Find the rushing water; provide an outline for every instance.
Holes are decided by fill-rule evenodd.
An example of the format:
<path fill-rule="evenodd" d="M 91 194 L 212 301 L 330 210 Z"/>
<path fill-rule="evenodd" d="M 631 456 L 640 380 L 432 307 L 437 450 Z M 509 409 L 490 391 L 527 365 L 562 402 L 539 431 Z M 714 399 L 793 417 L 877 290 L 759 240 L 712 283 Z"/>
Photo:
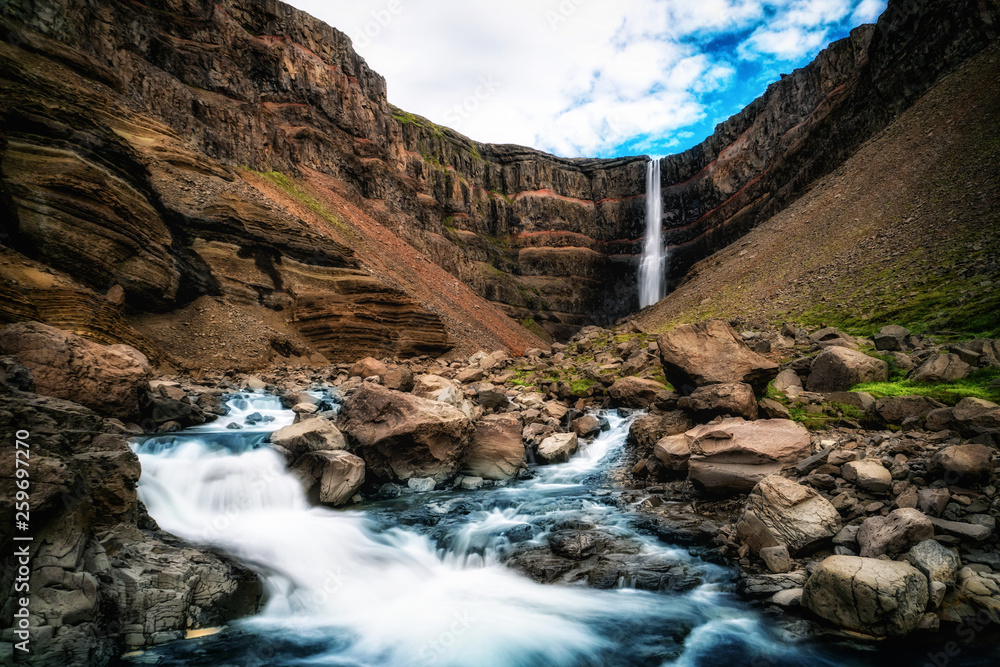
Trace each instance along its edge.
<path fill-rule="evenodd" d="M 442 492 L 408 496 L 342 512 L 311 506 L 277 454 L 261 444 L 264 434 L 293 420 L 274 398 L 257 395 L 233 399 L 231 413 L 216 423 L 136 445 L 143 469 L 138 492 L 163 530 L 232 555 L 260 574 L 266 590 L 266 604 L 259 616 L 236 623 L 217 635 L 172 643 L 131 659 L 132 663 L 184 665 L 360 665 L 531 666 L 666 665 L 689 666 L 886 664 L 882 659 L 869 662 L 857 650 L 799 642 L 728 592 L 730 572 L 633 530 L 630 512 L 622 510 L 615 491 L 602 487 L 602 474 L 619 459 L 631 420 L 608 412 L 609 429 L 567 463 L 539 468 L 533 480 L 472 492 Z M 584 521 L 640 542 L 644 553 L 685 563 L 696 569 L 704 583 L 687 593 L 650 593 L 629 588 L 626 581 L 613 591 L 536 583 L 497 562 L 514 533 L 541 545 L 552 526 L 567 520 Z M 235 420 L 243 429 L 224 428 Z"/>
<path fill-rule="evenodd" d="M 646 180 L 646 222 L 644 247 L 639 272 L 639 291 L 640 307 L 646 307 L 660 301 L 666 294 L 666 279 L 668 255 L 663 243 L 662 226 L 662 202 L 660 168 L 660 161 L 655 159 L 648 162 Z"/>

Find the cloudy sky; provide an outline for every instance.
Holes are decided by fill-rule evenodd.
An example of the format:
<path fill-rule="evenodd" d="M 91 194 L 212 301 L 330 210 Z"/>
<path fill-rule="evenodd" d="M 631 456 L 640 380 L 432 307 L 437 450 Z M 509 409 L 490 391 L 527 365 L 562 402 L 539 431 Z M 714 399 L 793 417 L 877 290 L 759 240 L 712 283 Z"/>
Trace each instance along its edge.
<path fill-rule="evenodd" d="M 885 8 L 887 0 L 490 0 L 290 0 L 291 4 L 347 33 L 371 67 L 386 77 L 390 102 L 484 142 L 523 144 L 565 156 L 669 155 L 694 145 L 712 133 L 714 126 L 759 96 L 770 82 L 813 59 L 827 44 L 846 35 L 854 26 L 874 21 Z"/>

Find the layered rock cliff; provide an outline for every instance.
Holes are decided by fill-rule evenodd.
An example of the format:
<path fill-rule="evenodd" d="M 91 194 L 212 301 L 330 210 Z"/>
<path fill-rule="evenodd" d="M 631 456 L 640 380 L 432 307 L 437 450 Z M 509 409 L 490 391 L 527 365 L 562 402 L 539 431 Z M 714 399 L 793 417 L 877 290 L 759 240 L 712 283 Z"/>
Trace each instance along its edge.
<path fill-rule="evenodd" d="M 227 322 L 247 327 L 246 340 L 231 341 L 238 359 L 301 356 L 318 351 L 330 358 L 353 358 L 361 350 L 393 354 L 441 353 L 453 343 L 521 349 L 539 342 L 501 313 L 560 335 L 584 323 L 613 321 L 638 308 L 634 279 L 643 236 L 645 158 L 564 159 L 522 147 L 483 145 L 388 104 L 385 82 L 354 52 L 346 35 L 280 2 L 164 0 L 149 3 L 11 0 L 3 5 L 3 89 L 0 104 L 0 148 L 3 152 L 1 201 L 12 254 L 5 265 L 6 319 L 40 318 L 101 337 L 164 350 L 169 359 L 203 363 L 211 351 L 175 334 L 181 318 L 213 341 Z M 876 27 L 863 27 L 828 48 L 810 65 L 783 78 L 696 148 L 663 161 L 665 232 L 673 251 L 673 278 L 681 278 L 692 263 L 719 249 L 795 199 L 816 178 L 830 171 L 917 99 L 936 79 L 993 39 L 1000 12 L 995 1 L 894 0 Z M 224 354 L 207 360 L 218 365 L 234 362 Z"/>

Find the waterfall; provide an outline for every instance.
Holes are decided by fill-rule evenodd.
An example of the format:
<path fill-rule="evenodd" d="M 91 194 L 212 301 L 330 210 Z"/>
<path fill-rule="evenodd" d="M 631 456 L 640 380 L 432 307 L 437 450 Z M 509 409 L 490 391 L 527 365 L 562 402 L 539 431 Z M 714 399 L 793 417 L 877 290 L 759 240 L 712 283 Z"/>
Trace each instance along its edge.
<path fill-rule="evenodd" d="M 643 253 L 639 273 L 639 293 L 640 307 L 646 307 L 656 303 L 666 295 L 666 266 L 668 258 L 663 242 L 662 233 L 662 203 L 660 169 L 660 161 L 655 159 L 648 162 L 646 181 L 646 232 Z"/>

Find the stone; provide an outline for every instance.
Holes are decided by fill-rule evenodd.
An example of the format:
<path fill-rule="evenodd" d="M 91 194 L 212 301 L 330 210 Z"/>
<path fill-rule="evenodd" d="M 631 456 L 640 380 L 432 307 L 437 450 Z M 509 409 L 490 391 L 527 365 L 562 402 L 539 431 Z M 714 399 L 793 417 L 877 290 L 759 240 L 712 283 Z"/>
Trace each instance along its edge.
<path fill-rule="evenodd" d="M 572 421 L 571 425 L 573 430 L 579 437 L 586 438 L 598 435 L 601 431 L 601 423 L 594 415 L 585 415 Z"/>
<path fill-rule="evenodd" d="M 913 546 L 906 556 L 906 560 L 919 570 L 924 573 L 931 582 L 939 582 L 949 586 L 954 585 L 957 574 L 961 567 L 961 560 L 956 552 L 943 546 L 938 542 L 932 539 L 927 539 Z"/>
<path fill-rule="evenodd" d="M 469 446 L 463 468 L 465 474 L 491 480 L 511 479 L 524 464 L 525 448 L 522 438 L 523 421 L 519 415 L 507 413 L 487 416 L 476 422 L 476 429 Z"/>
<path fill-rule="evenodd" d="M 329 420 L 322 417 L 317 417 L 284 427 L 272 433 L 269 437 L 269 441 L 290 451 L 295 460 L 307 452 L 343 450 L 347 448 L 346 440 L 338 428 Z"/>
<path fill-rule="evenodd" d="M 352 366 L 349 372 L 349 377 L 359 377 L 363 378 L 374 377 L 384 377 L 388 369 L 385 363 L 371 357 L 366 357 L 355 362 Z"/>
<path fill-rule="evenodd" d="M 563 420 L 568 413 L 569 409 L 564 405 L 557 401 L 550 401 L 545 404 L 542 410 L 543 414 L 559 421 Z"/>
<path fill-rule="evenodd" d="M 365 464 L 362 459 L 345 451 L 324 451 L 305 452 L 294 464 L 291 469 L 301 481 L 311 502 L 325 505 L 338 506 L 347 503 L 365 481 Z"/>
<path fill-rule="evenodd" d="M 889 491 L 892 485 L 892 476 L 889 470 L 885 468 L 878 459 L 865 459 L 860 461 L 852 461 L 845 463 L 842 467 L 842 475 L 845 480 L 855 483 L 858 487 L 873 493 L 885 493 Z"/>
<path fill-rule="evenodd" d="M 841 529 L 840 515 L 830 502 L 813 489 L 777 475 L 771 475 L 760 481 L 749 495 L 737 529 L 742 532 L 740 525 L 749 520 L 748 515 L 753 514 L 769 532 L 775 544 L 786 545 L 791 554 L 802 554 L 814 551 L 830 541 Z"/>
<path fill-rule="evenodd" d="M 749 492 L 766 476 L 778 472 L 787 465 L 792 465 L 811 454 L 811 440 L 808 432 L 802 425 L 786 420 L 762 420 L 747 422 L 739 417 L 714 424 L 699 426 L 685 433 L 692 453 L 688 463 L 689 478 L 700 488 L 710 493 L 723 495 Z"/>
<path fill-rule="evenodd" d="M 460 386 L 454 381 L 435 375 L 418 375 L 415 379 L 412 394 L 418 397 L 454 405 L 463 400 L 463 393 Z"/>
<path fill-rule="evenodd" d="M 931 461 L 932 470 L 943 477 L 946 483 L 950 485 L 965 484 L 973 486 L 988 483 L 993 475 L 993 449 L 984 445 L 976 444 L 967 444 L 950 446 L 935 454 Z"/>
<path fill-rule="evenodd" d="M 784 405 L 777 401 L 769 398 L 764 398 L 758 401 L 758 414 L 767 419 L 790 419 L 791 415 L 788 409 Z"/>
<path fill-rule="evenodd" d="M 484 483 L 484 479 L 482 477 L 474 476 L 464 476 L 460 483 L 460 488 L 464 490 L 477 490 L 483 487 Z"/>
<path fill-rule="evenodd" d="M 966 348 L 980 356 L 980 363 L 988 367 L 1000 367 L 1000 340 L 980 339 L 975 339 L 965 344 Z"/>
<path fill-rule="evenodd" d="M 395 365 L 387 368 L 382 375 L 382 385 L 390 389 L 405 392 L 411 392 L 414 386 L 414 374 L 408 367 L 400 365 Z"/>
<path fill-rule="evenodd" d="M 77 402 L 101 414 L 125 420 L 138 417 L 140 410 L 140 393 L 146 391 L 150 370 L 149 363 L 139 351 L 125 345 L 103 346 L 64 330 L 36 322 L 21 322 L 0 328 L 0 354 L 15 356 L 31 373 L 36 393 Z"/>
<path fill-rule="evenodd" d="M 775 593 L 769 600 L 769 602 L 785 608 L 797 607 L 801 605 L 803 590 L 802 588 L 792 588 Z"/>
<path fill-rule="evenodd" d="M 856 385 L 872 382 L 884 382 L 888 380 L 888 365 L 885 361 L 869 356 L 857 351 L 841 347 L 833 347 L 825 350 L 816 357 L 812 363 L 808 380 L 806 385 L 809 391 L 823 393 L 848 391 Z"/>
<path fill-rule="evenodd" d="M 2 356 L 0 359 L 0 386 L 19 391 L 34 392 L 35 386 L 31 372 L 16 356 Z"/>
<path fill-rule="evenodd" d="M 934 530 L 931 520 L 917 509 L 903 508 L 893 511 L 885 517 L 877 516 L 866 519 L 861 525 L 857 534 L 861 557 L 875 557 L 883 555 L 894 556 L 906 551 L 919 542 L 933 538 Z"/>
<path fill-rule="evenodd" d="M 689 441 L 684 434 L 667 436 L 658 441 L 653 447 L 653 454 L 668 471 L 676 473 L 686 473 L 691 452 Z"/>
<path fill-rule="evenodd" d="M 882 328 L 880 332 L 873 337 L 876 349 L 880 351 L 901 351 L 909 348 L 911 332 L 903 327 L 896 325 L 889 325 Z"/>
<path fill-rule="evenodd" d="M 849 556 L 831 556 L 822 561 L 806 582 L 802 597 L 802 605 L 818 616 L 842 628 L 873 636 L 903 636 L 915 629 L 920 622 L 929 601 L 928 581 L 920 571 L 907 563 Z"/>
<path fill-rule="evenodd" d="M 950 500 L 951 496 L 950 492 L 946 489 L 938 488 L 930 488 L 926 489 L 921 489 L 917 491 L 918 501 L 917 507 L 925 514 L 935 516 L 941 516 L 944 512 Z"/>
<path fill-rule="evenodd" d="M 607 389 L 609 395 L 617 405 L 632 408 L 649 408 L 670 395 L 669 389 L 664 385 L 654 380 L 628 376 L 618 380 Z"/>
<path fill-rule="evenodd" d="M 483 408 L 498 411 L 503 411 L 509 403 L 509 399 L 505 391 L 501 388 L 489 383 L 479 385 L 476 395 L 476 400 Z"/>
<path fill-rule="evenodd" d="M 968 435 L 972 435 L 979 429 L 993 429 L 1000 428 L 1000 406 L 989 401 L 972 397 L 965 397 L 950 411 L 953 423 L 948 426 Z"/>
<path fill-rule="evenodd" d="M 993 530 L 989 527 L 984 525 L 954 521 L 931 517 L 930 520 L 934 528 L 946 534 L 965 540 L 980 542 L 988 540 L 993 535 Z"/>
<path fill-rule="evenodd" d="M 729 323 L 719 320 L 713 320 L 694 324 L 682 325 L 656 338 L 666 380 L 685 394 L 698 387 L 711 384 L 742 383 L 750 385 L 757 396 L 763 396 L 769 383 L 777 376 L 780 367 L 749 349 Z"/>
<path fill-rule="evenodd" d="M 577 450 L 578 446 L 578 436 L 574 433 L 558 433 L 544 439 L 537 448 L 537 456 L 540 463 L 545 464 L 566 463 Z"/>
<path fill-rule="evenodd" d="M 455 379 L 458 383 L 463 384 L 478 382 L 482 380 L 485 376 L 485 372 L 480 368 L 467 368 L 460 371 L 456 374 Z"/>
<path fill-rule="evenodd" d="M 426 477 L 412 477 L 407 480 L 407 488 L 416 493 L 424 493 L 433 491 L 436 485 L 434 478 Z"/>
<path fill-rule="evenodd" d="M 875 410 L 884 422 L 888 424 L 902 424 L 906 419 L 912 417 L 925 418 L 933 411 L 947 406 L 931 398 L 920 396 L 899 396 L 881 398 L 877 400 Z"/>
<path fill-rule="evenodd" d="M 757 420 L 758 412 L 757 400 L 751 386 L 743 383 L 726 383 L 702 386 L 698 388 L 688 397 L 682 398 L 679 407 L 689 410 L 698 419 L 707 421 L 717 416 L 723 416 L 742 417 L 749 420 Z"/>
<path fill-rule="evenodd" d="M 800 377 L 793 369 L 785 369 L 778 373 L 773 383 L 773 386 L 775 390 L 790 397 L 793 397 L 804 390 Z"/>
<path fill-rule="evenodd" d="M 760 550 L 759 555 L 771 573 L 778 574 L 790 572 L 792 564 L 787 546 L 783 545 L 767 547 Z"/>
<path fill-rule="evenodd" d="M 376 384 L 366 383 L 345 399 L 340 416 L 340 428 L 365 461 L 370 474 L 379 480 L 406 481 L 413 477 L 431 478 L 438 483 L 455 476 L 465 457 L 467 447 L 476 429 L 467 416 L 452 405 L 390 390 Z"/>
<path fill-rule="evenodd" d="M 963 361 L 958 355 L 950 353 L 930 357 L 914 371 L 910 374 L 909 379 L 915 382 L 931 384 L 946 383 L 961 379 L 967 376 L 971 370 L 970 366 Z"/>

